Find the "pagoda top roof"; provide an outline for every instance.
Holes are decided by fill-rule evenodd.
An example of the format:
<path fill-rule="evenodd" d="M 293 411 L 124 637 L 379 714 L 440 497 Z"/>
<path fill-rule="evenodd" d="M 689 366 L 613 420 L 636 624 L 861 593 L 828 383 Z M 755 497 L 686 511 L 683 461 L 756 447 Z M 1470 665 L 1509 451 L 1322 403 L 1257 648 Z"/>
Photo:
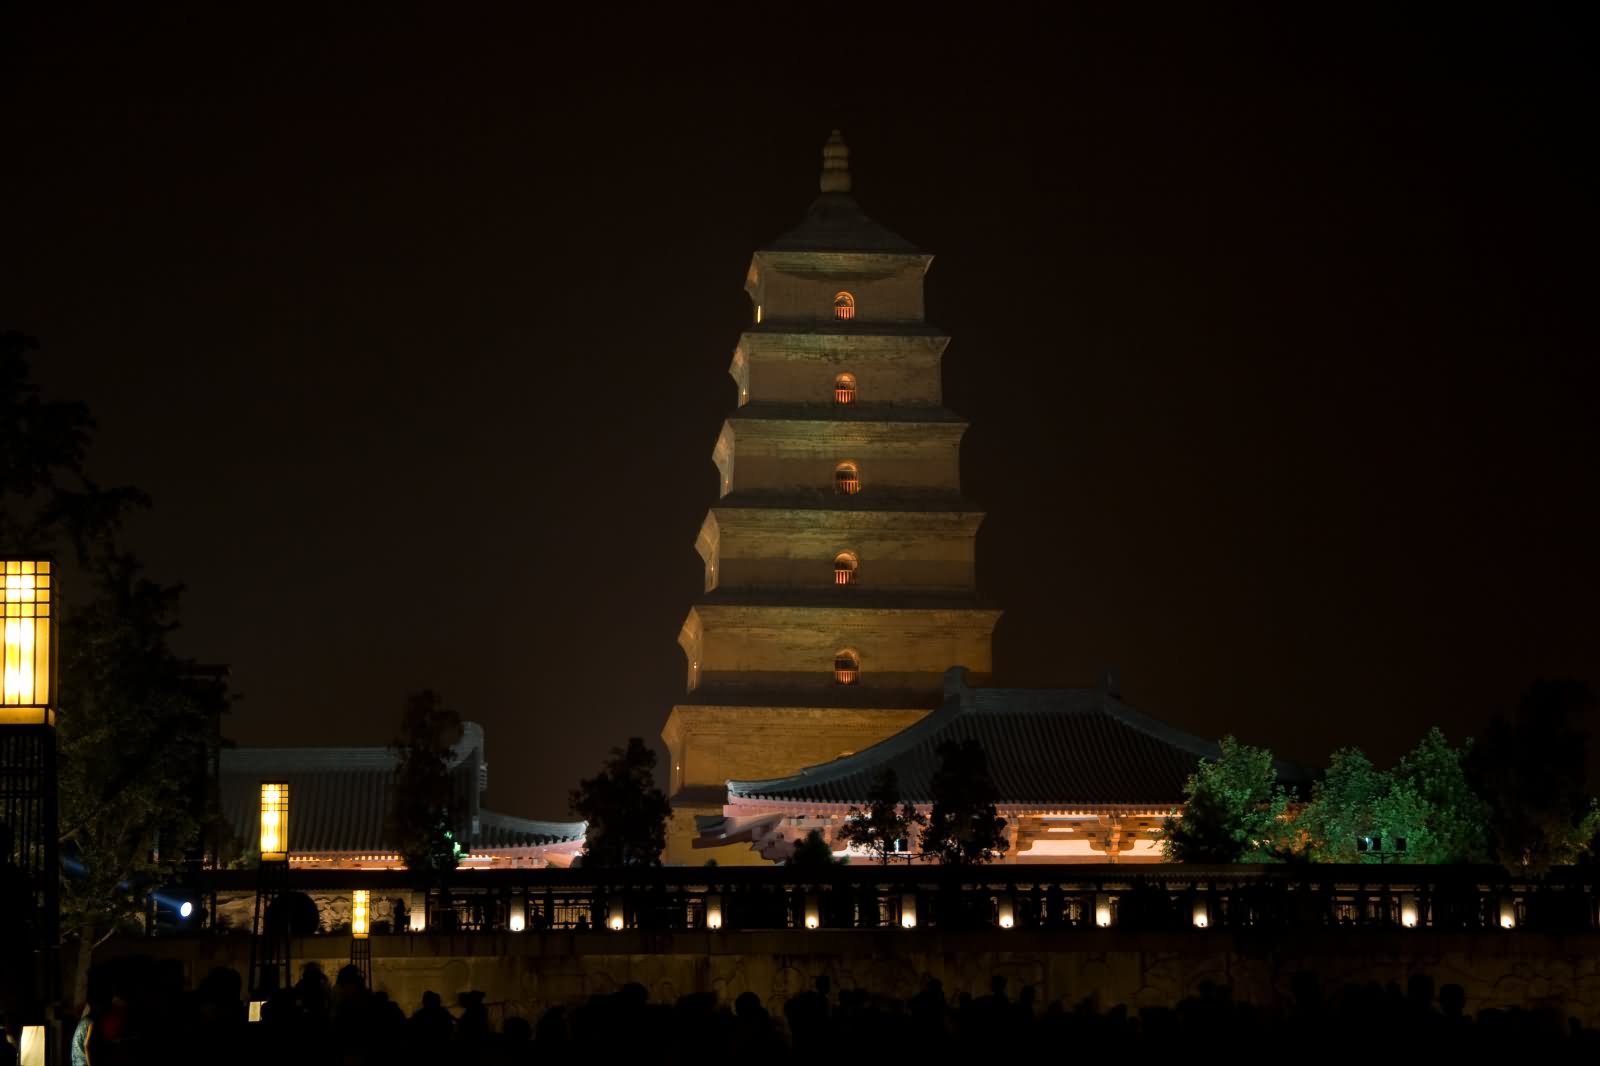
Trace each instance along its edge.
<path fill-rule="evenodd" d="M 869 217 L 853 197 L 845 193 L 823 193 L 813 202 L 801 223 L 758 250 L 764 252 L 828 253 L 863 253 L 920 256 L 925 254 L 913 244 Z"/>
<path fill-rule="evenodd" d="M 1203 759 L 1216 759 L 1219 745 L 1183 732 L 1131 709 L 1110 689 L 1049 689 L 975 688 L 968 686 L 965 668 L 955 667 L 945 673 L 945 700 L 938 709 L 905 730 L 863 751 L 777 779 L 728 781 L 729 801 L 756 800 L 863 805 L 877 776 L 886 768 L 895 770 L 902 800 L 917 804 L 930 804 L 932 779 L 939 765 L 938 748 L 947 741 L 978 740 L 985 753 L 1000 805 L 1069 808 L 1113 805 L 1167 808 L 1183 802 L 1185 782 Z"/>
<path fill-rule="evenodd" d="M 835 129 L 823 149 L 823 166 L 820 184 L 821 193 L 811 205 L 803 222 L 758 250 L 764 252 L 832 253 L 864 253 L 919 256 L 925 255 L 916 246 L 870 218 L 850 194 L 851 183 L 848 165 L 848 150 L 839 131 Z"/>

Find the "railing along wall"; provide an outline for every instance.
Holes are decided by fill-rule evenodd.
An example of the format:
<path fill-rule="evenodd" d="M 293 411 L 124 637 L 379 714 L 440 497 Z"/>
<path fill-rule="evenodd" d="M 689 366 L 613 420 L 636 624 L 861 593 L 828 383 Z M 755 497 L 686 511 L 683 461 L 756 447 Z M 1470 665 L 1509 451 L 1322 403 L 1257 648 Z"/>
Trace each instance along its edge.
<path fill-rule="evenodd" d="M 468 871 L 426 889 L 405 871 L 295 870 L 290 887 L 314 895 L 366 887 L 375 899 L 409 897 L 412 915 L 402 932 L 502 933 L 654 931 L 866 930 L 996 930 L 1117 929 L 1140 931 L 1404 928 L 1483 932 L 1515 930 L 1570 932 L 1600 928 L 1600 871 L 1572 867 L 1537 878 L 1513 878 L 1498 868 L 1401 866 L 1220 867 L 1180 866 L 995 866 L 972 868 L 856 865 L 801 872 L 787 867 Z M 251 871 L 214 872 L 210 892 L 245 891 Z"/>

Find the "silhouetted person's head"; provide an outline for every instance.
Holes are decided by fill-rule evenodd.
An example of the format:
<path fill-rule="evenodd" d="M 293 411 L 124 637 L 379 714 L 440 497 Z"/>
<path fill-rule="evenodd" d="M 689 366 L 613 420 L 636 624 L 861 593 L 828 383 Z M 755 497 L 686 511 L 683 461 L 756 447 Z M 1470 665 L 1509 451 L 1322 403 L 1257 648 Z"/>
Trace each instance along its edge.
<path fill-rule="evenodd" d="M 1445 1013 L 1452 1017 L 1461 1017 L 1465 1004 L 1465 994 L 1464 989 L 1460 984 L 1450 983 L 1440 987 L 1438 996 L 1440 1006 Z"/>
<path fill-rule="evenodd" d="M 829 996 L 831 991 L 831 978 L 826 975 L 822 975 L 815 978 L 814 985 L 816 992 L 825 998 Z"/>
<path fill-rule="evenodd" d="M 423 1008 L 431 1010 L 441 1008 L 442 1004 L 442 1000 L 440 994 L 431 990 L 423 992 L 422 1003 Z"/>

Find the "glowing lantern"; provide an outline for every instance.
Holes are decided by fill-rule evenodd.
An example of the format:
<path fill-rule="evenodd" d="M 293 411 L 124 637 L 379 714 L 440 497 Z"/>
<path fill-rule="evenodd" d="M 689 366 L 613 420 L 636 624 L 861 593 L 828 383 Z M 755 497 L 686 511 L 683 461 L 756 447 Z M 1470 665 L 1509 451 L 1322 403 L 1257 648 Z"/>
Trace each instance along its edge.
<path fill-rule="evenodd" d="M 523 932 L 526 927 L 526 906 L 524 900 L 517 898 L 508 902 L 508 926 L 511 932 Z"/>
<path fill-rule="evenodd" d="M 901 927 L 908 929 L 914 928 L 917 923 L 917 908 L 915 894 L 907 893 L 901 896 Z"/>
<path fill-rule="evenodd" d="M 997 904 L 997 921 L 1000 928 L 1005 929 L 1013 928 L 1015 921 L 1015 913 L 1014 902 L 1011 896 L 1007 895 L 999 897 Z"/>
<path fill-rule="evenodd" d="M 1407 893 L 1401 896 L 1401 902 L 1400 913 L 1402 926 L 1408 928 L 1416 928 L 1419 923 L 1419 909 L 1415 895 Z"/>
<path fill-rule="evenodd" d="M 367 939 L 370 932 L 370 890 L 358 889 L 352 891 L 351 906 L 351 936 L 356 939 Z"/>
<path fill-rule="evenodd" d="M 707 895 L 705 902 L 706 924 L 708 929 L 717 930 L 721 928 L 723 923 L 723 916 L 721 895 L 716 894 Z"/>
<path fill-rule="evenodd" d="M 264 781 L 260 787 L 260 857 L 262 861 L 288 861 L 288 839 L 287 835 L 289 790 L 288 784 L 283 782 L 269 783 Z"/>
<path fill-rule="evenodd" d="M 1207 901 L 1203 898 L 1196 898 L 1193 903 L 1192 912 L 1192 923 L 1197 928 L 1207 928 L 1209 923 L 1209 910 Z"/>
<path fill-rule="evenodd" d="M 47 560 L 9 560 L 0 563 L 3 574 L 0 609 L 3 614 L 3 643 L 0 647 L 0 662 L 3 666 L 3 684 L 0 688 L 0 724 L 21 725 L 54 725 L 54 713 L 51 707 L 53 672 L 52 564 Z"/>
<path fill-rule="evenodd" d="M 809 895 L 805 898 L 804 909 L 804 924 L 806 929 L 817 929 L 820 925 L 820 910 L 816 895 Z"/>

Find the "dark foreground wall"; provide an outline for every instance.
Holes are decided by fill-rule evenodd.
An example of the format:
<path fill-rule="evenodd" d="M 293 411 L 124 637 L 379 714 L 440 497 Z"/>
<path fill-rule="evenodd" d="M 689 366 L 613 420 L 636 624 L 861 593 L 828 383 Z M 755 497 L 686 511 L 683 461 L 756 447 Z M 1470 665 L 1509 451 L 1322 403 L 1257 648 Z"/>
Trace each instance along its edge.
<path fill-rule="evenodd" d="M 780 1013 L 783 1001 L 825 974 L 839 987 L 907 1000 L 930 978 L 942 980 L 946 996 L 987 993 L 992 975 L 1005 975 L 1013 994 L 1031 984 L 1040 1002 L 1093 1000 L 1101 1006 L 1172 1006 L 1207 982 L 1230 989 L 1236 1000 L 1262 1006 L 1289 1006 L 1292 980 L 1299 971 L 1314 972 L 1328 995 L 1348 983 L 1405 983 L 1412 974 L 1427 974 L 1440 986 L 1457 983 L 1465 990 L 1467 1011 L 1506 1006 L 1551 1008 L 1590 1026 L 1600 1025 L 1600 932 L 1554 935 L 1518 931 L 1458 933 L 1355 928 L 1255 934 L 1220 929 L 1158 934 L 1096 929 L 1045 931 L 834 930 L 753 932 L 594 932 L 375 936 L 370 940 L 374 985 L 410 1011 L 430 989 L 450 1004 L 463 990 L 483 991 L 495 1025 L 511 1014 L 535 1019 L 549 1006 L 575 1003 L 637 981 L 659 1003 L 697 992 L 715 993 L 724 1004 L 748 990 Z M 248 937 L 112 941 L 96 953 L 97 960 L 138 953 L 181 960 L 194 983 L 217 965 L 245 971 L 250 957 Z M 349 958 L 349 937 L 330 935 L 297 940 L 292 950 L 296 977 L 304 963 L 319 962 L 331 980 Z"/>

